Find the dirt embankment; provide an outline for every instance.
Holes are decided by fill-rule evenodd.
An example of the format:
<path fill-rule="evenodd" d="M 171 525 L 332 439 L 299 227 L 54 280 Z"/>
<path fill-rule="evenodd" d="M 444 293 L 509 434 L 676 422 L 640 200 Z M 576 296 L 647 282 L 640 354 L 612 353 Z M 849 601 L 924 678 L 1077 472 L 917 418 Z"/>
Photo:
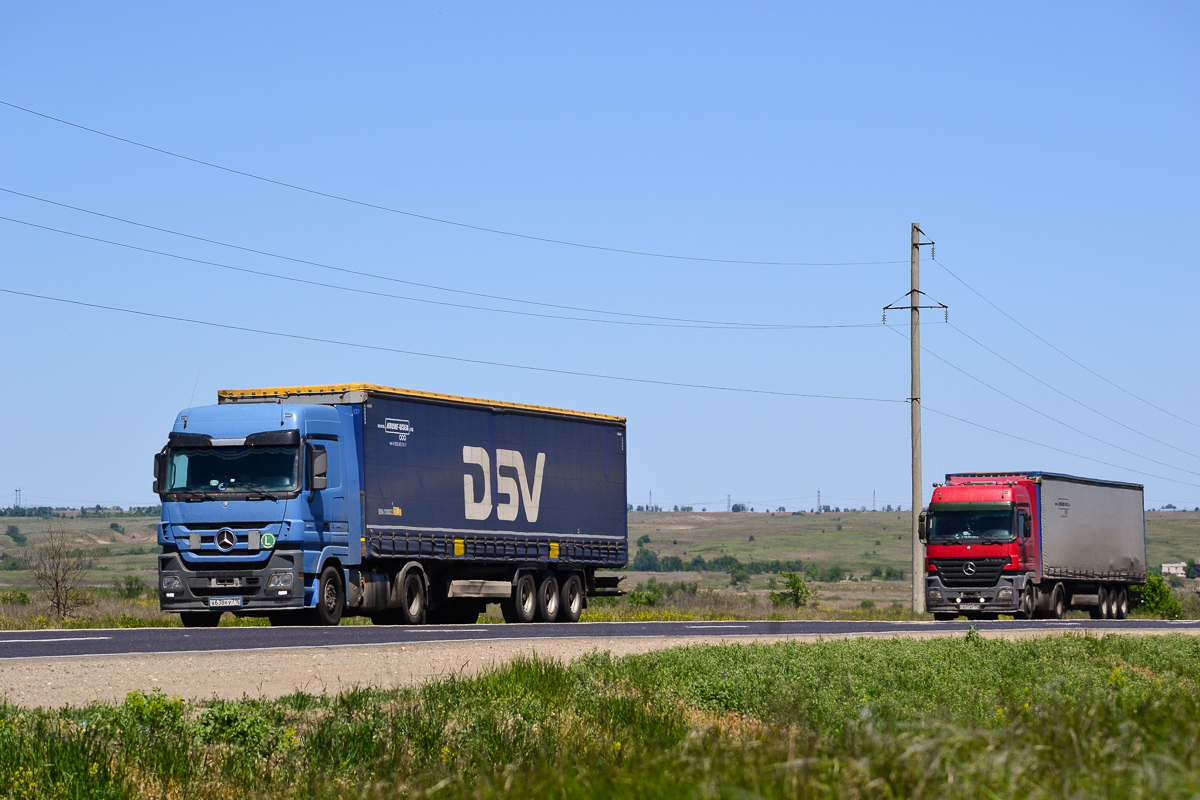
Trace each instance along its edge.
<path fill-rule="evenodd" d="M 595 639 L 589 638 L 420 643 L 401 645 L 356 646 L 108 656 L 0 659 L 0 696 L 21 707 L 77 706 L 96 701 L 119 701 L 131 691 L 157 689 L 189 699 L 258 697 L 273 698 L 300 691 L 317 694 L 334 693 L 357 686 L 402 687 L 455 674 L 469 676 L 519 656 L 534 655 L 568 661 L 599 649 L 619 656 L 690 644 L 763 643 L 841 638 L 837 636 L 789 636 L 733 637 L 698 636 L 690 639 L 663 637 Z M 1061 635 L 1060 631 L 987 631 L 985 626 L 981 634 L 988 637 L 1015 638 L 1044 635 Z M 887 634 L 875 638 L 961 636 L 961 632 L 925 630 L 902 634 Z M 1191 629 L 1122 630 L 1120 634 L 1200 633 Z"/>

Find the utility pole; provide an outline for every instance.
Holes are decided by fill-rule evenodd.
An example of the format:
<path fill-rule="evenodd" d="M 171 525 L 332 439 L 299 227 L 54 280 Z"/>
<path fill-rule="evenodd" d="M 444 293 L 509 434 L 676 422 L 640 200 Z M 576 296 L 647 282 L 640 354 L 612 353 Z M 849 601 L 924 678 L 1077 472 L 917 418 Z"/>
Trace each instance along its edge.
<path fill-rule="evenodd" d="M 15 507 L 21 507 L 21 490 L 19 487 L 15 489 L 15 504 L 14 502 Z"/>
<path fill-rule="evenodd" d="M 912 466 L 911 470 L 912 492 L 911 532 L 912 536 L 912 604 L 914 613 L 920 614 L 925 612 L 924 581 L 924 547 L 919 538 L 919 517 L 922 504 L 922 447 L 920 401 L 921 394 L 920 377 L 920 300 L 919 281 L 920 229 L 918 223 L 911 223 L 911 311 L 910 332 L 911 394 L 910 399 Z"/>
<path fill-rule="evenodd" d="M 731 495 L 727 493 L 727 512 L 731 512 Z"/>
<path fill-rule="evenodd" d="M 817 510 L 816 508 L 817 513 L 822 513 L 821 498 L 821 494 L 820 489 L 818 489 L 817 496 Z"/>

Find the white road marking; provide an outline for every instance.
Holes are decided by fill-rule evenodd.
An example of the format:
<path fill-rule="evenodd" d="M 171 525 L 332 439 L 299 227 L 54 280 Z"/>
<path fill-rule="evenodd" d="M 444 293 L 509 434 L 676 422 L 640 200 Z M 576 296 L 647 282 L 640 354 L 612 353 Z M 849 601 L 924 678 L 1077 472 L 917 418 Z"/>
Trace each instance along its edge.
<path fill-rule="evenodd" d="M 68 641 L 99 640 L 107 640 L 113 638 L 109 636 L 92 636 L 88 637 L 63 637 L 32 639 L 14 639 L 0 640 L 0 643 L 38 643 Z"/>
<path fill-rule="evenodd" d="M 700 630 L 719 629 L 748 628 L 748 625 L 690 625 L 686 628 Z"/>

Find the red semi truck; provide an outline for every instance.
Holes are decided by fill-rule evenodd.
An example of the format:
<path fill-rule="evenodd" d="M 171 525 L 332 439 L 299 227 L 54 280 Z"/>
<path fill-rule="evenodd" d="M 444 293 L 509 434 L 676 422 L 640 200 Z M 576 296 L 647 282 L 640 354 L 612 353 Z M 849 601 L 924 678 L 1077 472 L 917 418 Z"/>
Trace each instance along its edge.
<path fill-rule="evenodd" d="M 970 619 L 994 619 L 1001 613 L 1028 619 L 1036 617 L 1062 618 L 1068 609 L 1084 608 L 1096 619 L 1122 619 L 1128 614 L 1130 585 L 1144 584 L 1147 576 L 1142 485 L 1090 479 L 1044 472 L 949 473 L 944 484 L 935 484 L 930 504 L 920 517 L 920 537 L 926 544 L 926 608 L 940 621 L 964 615 Z"/>

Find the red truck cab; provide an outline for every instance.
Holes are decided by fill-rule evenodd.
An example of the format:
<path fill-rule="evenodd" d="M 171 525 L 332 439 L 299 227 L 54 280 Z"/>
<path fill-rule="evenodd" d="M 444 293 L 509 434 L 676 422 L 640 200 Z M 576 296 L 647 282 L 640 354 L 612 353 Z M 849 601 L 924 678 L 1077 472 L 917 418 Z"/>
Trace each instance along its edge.
<path fill-rule="evenodd" d="M 1031 617 L 1034 610 L 1033 582 L 1039 568 L 1037 483 L 1023 475 L 978 477 L 949 475 L 945 484 L 936 486 L 927 509 L 922 515 L 921 532 L 926 545 L 926 607 L 938 619 L 949 619 L 964 613 L 969 618 L 993 618 L 1000 613 Z"/>

